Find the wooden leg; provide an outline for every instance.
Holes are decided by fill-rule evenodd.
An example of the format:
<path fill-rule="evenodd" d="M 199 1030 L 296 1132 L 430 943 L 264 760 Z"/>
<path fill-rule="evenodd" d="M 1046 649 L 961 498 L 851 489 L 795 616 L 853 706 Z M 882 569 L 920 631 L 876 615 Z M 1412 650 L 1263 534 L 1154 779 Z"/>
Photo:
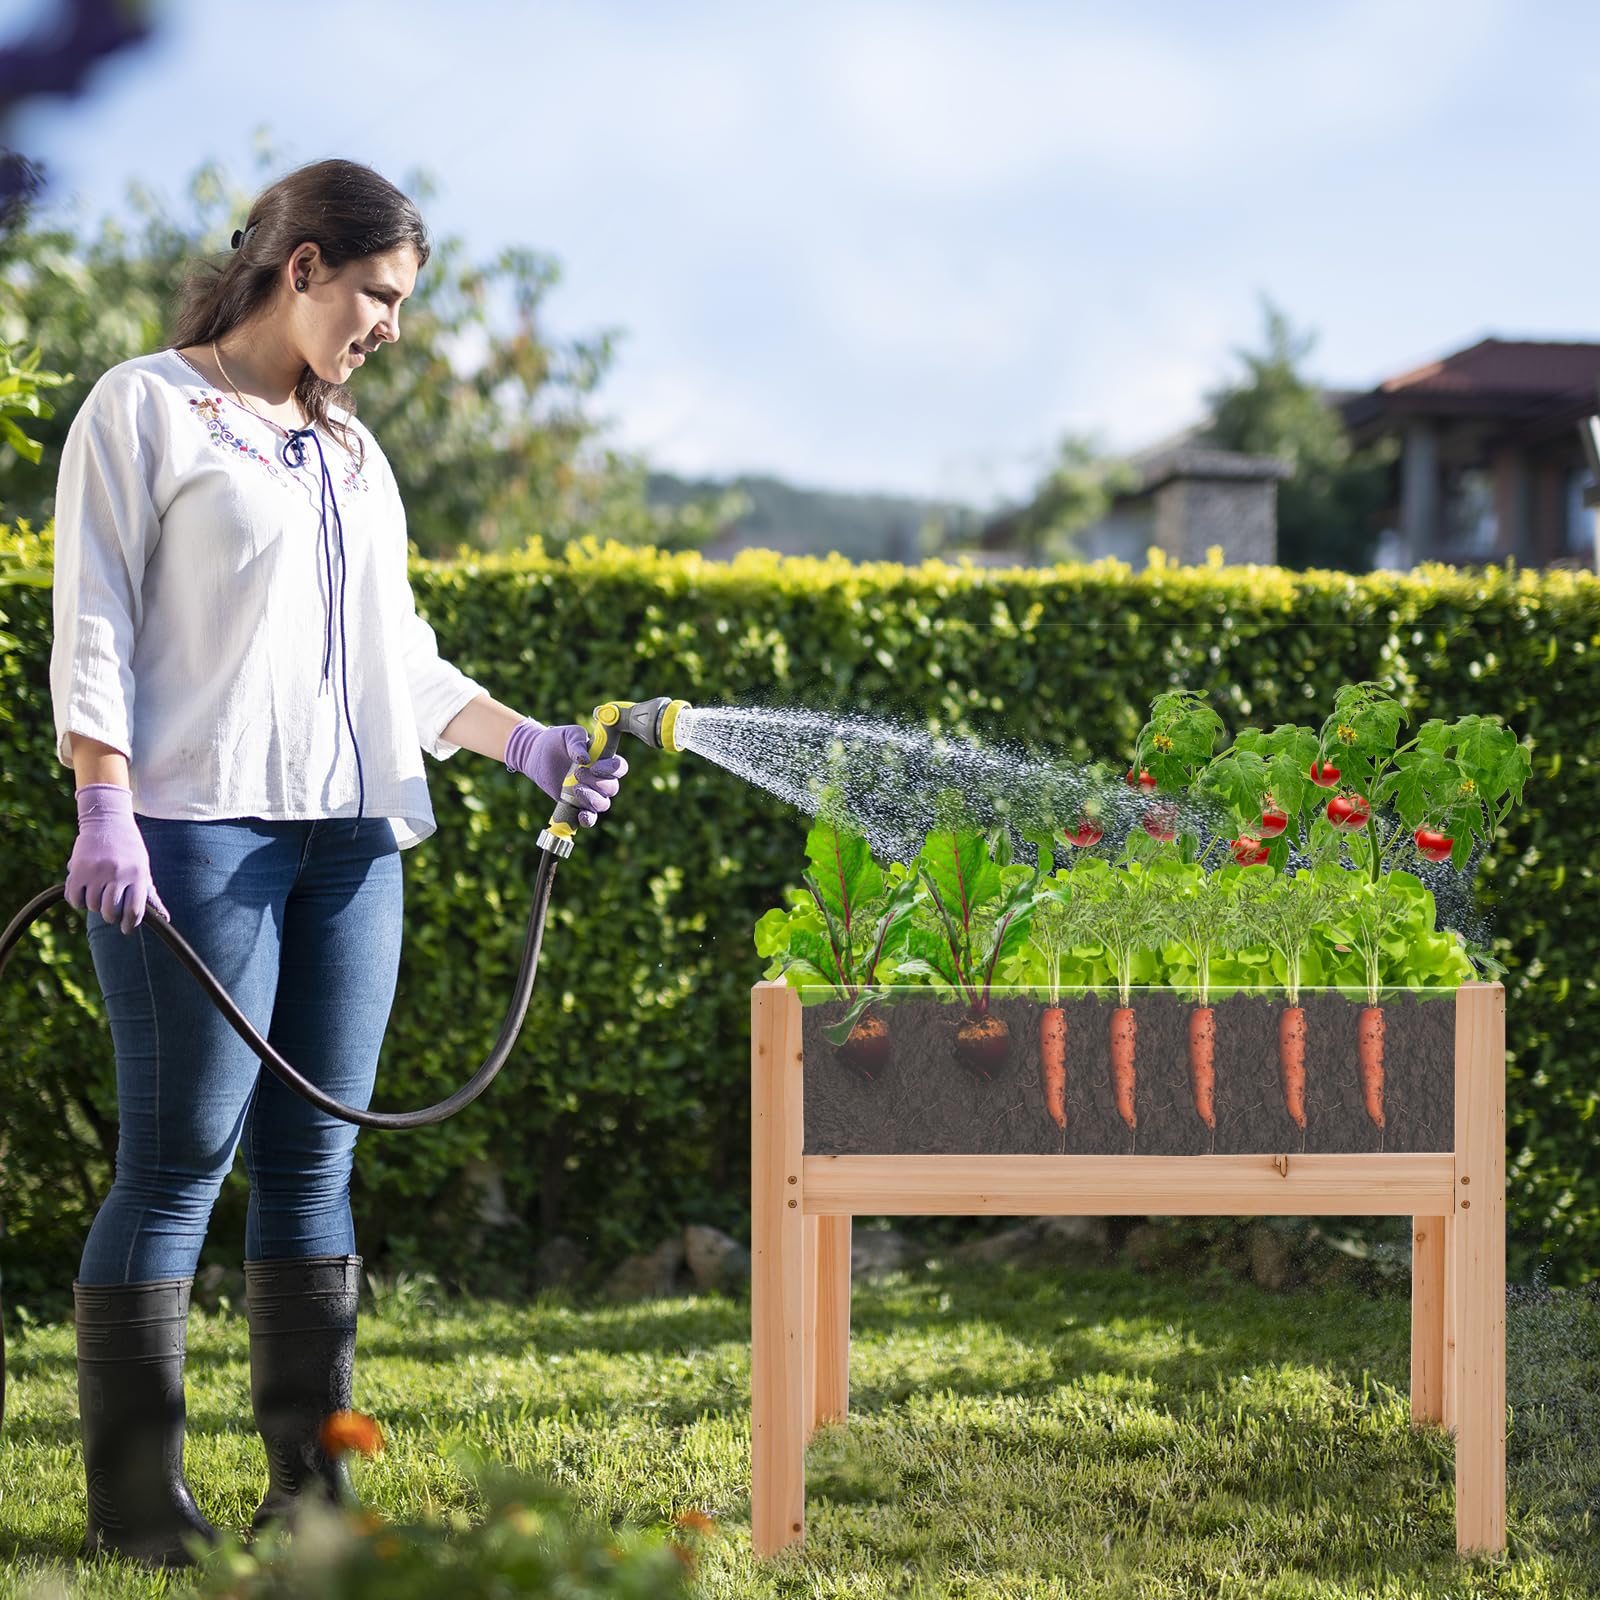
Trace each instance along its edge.
<path fill-rule="evenodd" d="M 819 1224 L 815 1284 L 814 1351 L 815 1388 L 810 1418 L 812 1427 L 825 1422 L 844 1421 L 848 1414 L 848 1362 L 850 1333 L 852 1217 L 848 1216 L 825 1216 L 813 1219 Z"/>
<path fill-rule="evenodd" d="M 1443 1423 L 1445 1378 L 1445 1219 L 1441 1217 L 1414 1217 L 1411 1310 L 1411 1418 L 1413 1426 Z"/>
<path fill-rule="evenodd" d="M 817 1324 L 818 1289 L 817 1277 L 819 1217 L 807 1215 L 802 1222 L 803 1302 L 802 1313 L 806 1347 L 803 1369 L 802 1415 L 804 1419 L 806 1439 L 810 1438 L 816 1424 L 817 1363 L 818 1359 Z"/>
<path fill-rule="evenodd" d="M 1454 1250 L 1455 1220 L 1454 1214 L 1444 1219 L 1443 1332 L 1444 1385 L 1441 1423 L 1447 1431 L 1454 1433 L 1458 1414 L 1456 1353 L 1457 1345 L 1457 1274 Z"/>
<path fill-rule="evenodd" d="M 780 983 L 755 986 L 752 1002 L 752 1269 L 751 1474 L 752 1542 L 757 1556 L 769 1556 L 804 1537 L 805 1372 L 811 1358 L 805 1308 L 801 1101 L 802 1069 L 799 995 Z"/>
<path fill-rule="evenodd" d="M 1465 1554 L 1505 1551 L 1506 1455 L 1504 1133 L 1504 995 L 1500 985 L 1465 985 L 1459 993 L 1457 1016 L 1457 1199 L 1451 1248 L 1455 1310 L 1456 1489 L 1458 1553 Z"/>

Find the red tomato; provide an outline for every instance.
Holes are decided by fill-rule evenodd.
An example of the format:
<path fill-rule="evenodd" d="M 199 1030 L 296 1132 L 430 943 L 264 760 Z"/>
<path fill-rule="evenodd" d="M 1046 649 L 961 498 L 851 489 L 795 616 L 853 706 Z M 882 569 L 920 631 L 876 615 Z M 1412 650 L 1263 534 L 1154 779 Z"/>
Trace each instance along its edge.
<path fill-rule="evenodd" d="M 1283 833 L 1288 825 L 1288 817 L 1268 796 L 1265 800 L 1257 828 L 1257 832 L 1261 838 L 1273 838 Z"/>
<path fill-rule="evenodd" d="M 1075 828 L 1063 830 L 1065 838 L 1074 846 L 1080 848 L 1088 848 L 1099 842 L 1103 835 L 1103 829 L 1086 819 L 1080 821 Z"/>
<path fill-rule="evenodd" d="M 1265 863 L 1269 856 L 1269 848 L 1258 839 L 1249 835 L 1243 835 L 1231 842 L 1231 849 L 1235 861 L 1242 866 L 1250 866 Z"/>
<path fill-rule="evenodd" d="M 1356 831 L 1365 826 L 1370 816 L 1370 806 L 1364 798 L 1358 795 L 1337 795 L 1327 803 L 1327 816 L 1331 825 L 1342 831 Z"/>
<path fill-rule="evenodd" d="M 1454 842 L 1453 838 L 1433 830 L 1418 828 L 1414 834 L 1414 840 L 1418 853 L 1428 860 L 1441 861 L 1448 859 L 1452 852 Z"/>
<path fill-rule="evenodd" d="M 1319 786 L 1327 788 L 1337 787 L 1341 770 L 1329 764 L 1312 762 L 1309 774 L 1312 781 Z"/>
<path fill-rule="evenodd" d="M 1130 787 L 1138 786 L 1147 789 L 1153 789 L 1157 787 L 1157 783 L 1148 770 L 1140 768 L 1136 776 L 1134 771 L 1130 769 L 1125 780 Z"/>
<path fill-rule="evenodd" d="M 1151 837 L 1161 841 L 1171 841 L 1177 837 L 1177 808 L 1170 805 L 1159 805 L 1152 808 L 1141 820 L 1142 826 Z"/>

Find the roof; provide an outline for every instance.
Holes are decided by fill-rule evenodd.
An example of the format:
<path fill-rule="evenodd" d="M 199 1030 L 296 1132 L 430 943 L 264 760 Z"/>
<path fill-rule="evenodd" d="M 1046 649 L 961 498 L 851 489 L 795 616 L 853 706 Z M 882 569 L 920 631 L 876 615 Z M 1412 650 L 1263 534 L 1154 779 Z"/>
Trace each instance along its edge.
<path fill-rule="evenodd" d="M 1510 341 L 1489 337 L 1461 351 L 1386 380 L 1373 389 L 1344 400 L 1340 408 L 1352 431 L 1395 417 L 1488 418 L 1517 422 L 1574 418 L 1600 409 L 1596 386 L 1600 379 L 1600 342 Z"/>
<path fill-rule="evenodd" d="M 1137 494 L 1148 494 L 1175 479 L 1255 481 L 1282 481 L 1294 475 L 1291 465 L 1281 457 L 1253 454 L 1189 445 L 1137 457 L 1134 464 L 1141 474 Z"/>

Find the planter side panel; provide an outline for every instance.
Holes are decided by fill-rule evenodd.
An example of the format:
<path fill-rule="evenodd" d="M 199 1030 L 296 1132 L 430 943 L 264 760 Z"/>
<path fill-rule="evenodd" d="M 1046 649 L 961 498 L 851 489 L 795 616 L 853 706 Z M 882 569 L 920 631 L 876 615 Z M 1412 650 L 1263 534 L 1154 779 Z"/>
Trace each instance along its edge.
<path fill-rule="evenodd" d="M 1303 994 L 1306 1025 L 1304 1134 L 1287 1112 L 1277 1049 L 1283 998 L 1232 996 L 1214 1005 L 1214 1133 L 1196 1111 L 1188 1061 L 1189 1002 L 1168 991 L 1135 992 L 1135 1128 L 1118 1112 L 1111 1077 L 1110 1020 L 1116 1004 L 1094 996 L 1066 1000 L 1066 1128 L 1060 1128 L 1046 1110 L 1039 1027 L 1043 1004 L 1023 997 L 999 997 L 990 1007 L 1010 1028 L 1010 1056 L 988 1079 L 957 1061 L 954 1045 L 964 1008 L 916 998 L 881 1009 L 892 1040 L 890 1060 L 871 1080 L 842 1061 L 822 1030 L 845 1012 L 840 1002 L 803 1008 L 805 1154 L 1220 1154 L 1304 1152 L 1448 1151 L 1454 1147 L 1455 1007 L 1451 995 L 1421 1000 L 1408 993 L 1384 1000 L 1384 1129 L 1370 1119 L 1363 1101 L 1357 1041 L 1361 1004 L 1336 994 Z"/>

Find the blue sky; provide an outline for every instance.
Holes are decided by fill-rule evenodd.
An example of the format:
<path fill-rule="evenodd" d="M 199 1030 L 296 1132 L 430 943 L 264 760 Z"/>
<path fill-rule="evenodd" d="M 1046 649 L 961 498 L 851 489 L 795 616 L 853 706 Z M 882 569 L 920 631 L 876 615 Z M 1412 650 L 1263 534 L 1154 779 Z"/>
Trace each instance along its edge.
<path fill-rule="evenodd" d="M 54 203 L 116 212 L 133 177 L 181 205 L 185 178 L 207 157 L 249 182 L 253 130 L 267 126 L 289 165 L 334 154 L 368 161 L 395 179 L 423 168 L 440 188 L 424 209 L 435 234 L 459 233 L 477 257 L 514 242 L 554 254 L 564 267 L 549 319 L 558 334 L 623 329 L 618 361 L 599 398 L 617 441 L 666 468 L 699 475 L 769 470 L 799 483 L 963 498 L 983 506 L 1027 491 L 1065 430 L 1095 431 L 1112 448 L 1137 448 L 1195 419 L 1238 345 L 1257 342 L 1263 291 L 1319 336 L 1311 368 L 1327 382 L 1361 387 L 1484 337 L 1600 338 L 1600 8 L 1570 0 L 1341 0 L 1315 5 L 1006 3 L 612 4 L 360 3 L 244 8 L 186 0 L 157 7 L 153 44 L 100 68 L 82 101 L 35 103 L 12 126 L 11 141 L 51 167 Z M 45 0 L 0 0 L 0 38 L 50 10 Z"/>

